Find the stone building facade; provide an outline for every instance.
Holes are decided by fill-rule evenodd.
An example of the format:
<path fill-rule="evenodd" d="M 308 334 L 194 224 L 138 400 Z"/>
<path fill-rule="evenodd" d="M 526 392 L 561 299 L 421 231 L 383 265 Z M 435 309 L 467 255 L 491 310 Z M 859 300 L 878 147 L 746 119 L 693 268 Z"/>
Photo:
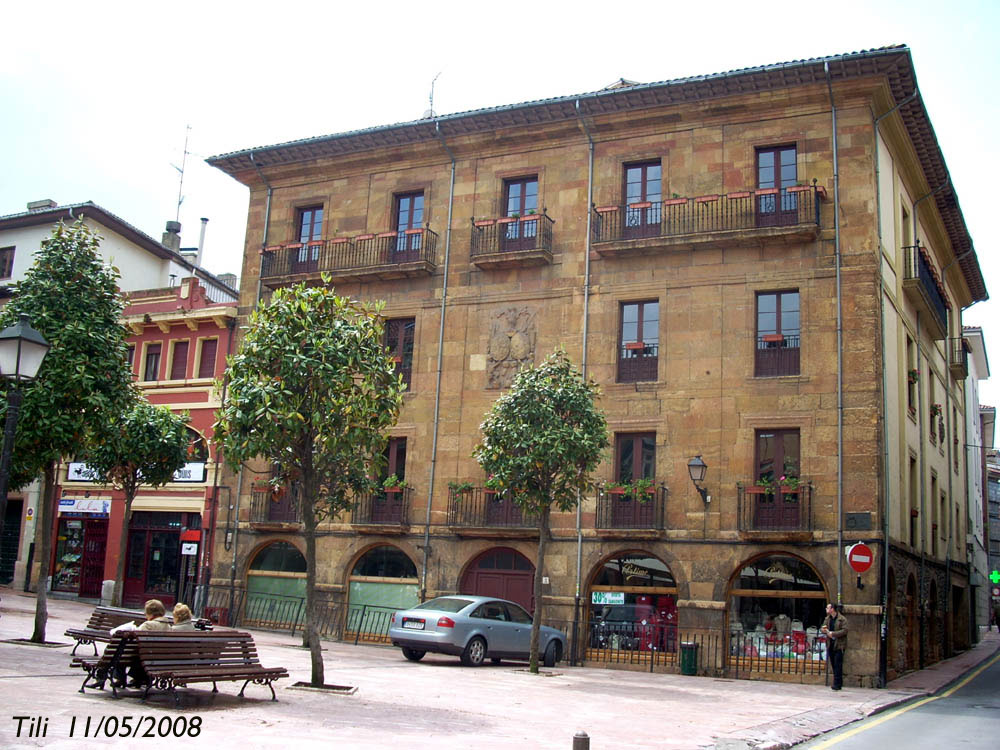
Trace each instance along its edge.
<path fill-rule="evenodd" d="M 375 614 L 425 597 L 454 592 L 502 594 L 529 607 L 537 532 L 507 499 L 490 494 L 471 455 L 483 416 L 517 369 L 561 347 L 601 386 L 612 449 L 579 513 L 555 513 L 546 564 L 546 619 L 574 632 L 575 658 L 657 669 L 675 668 L 679 640 L 700 643 L 699 668 L 709 672 L 822 681 L 826 644 L 818 631 L 826 600 L 844 601 L 853 631 L 845 670 L 858 685 L 936 660 L 967 641 L 966 475 L 955 441 L 964 423 L 961 309 L 987 296 L 981 271 L 916 84 L 909 49 L 898 47 L 662 83 L 619 85 L 589 94 L 489 109 L 230 153 L 208 161 L 251 188 L 239 314 L 245 316 L 279 286 L 322 282 L 321 273 L 344 295 L 386 301 L 387 342 L 410 386 L 391 436 L 388 468 L 411 486 L 360 500 L 354 512 L 329 524 L 320 542 L 319 580 L 340 614 L 341 632 L 376 631 Z M 303 575 L 293 488 L 279 499 L 254 491 L 252 472 L 233 478 L 239 503 L 212 581 L 276 600 L 293 597 Z M 860 576 L 849 569 L 844 548 L 867 542 L 876 563 Z M 689 477 L 688 462 L 698 455 L 709 468 L 700 493 Z"/>

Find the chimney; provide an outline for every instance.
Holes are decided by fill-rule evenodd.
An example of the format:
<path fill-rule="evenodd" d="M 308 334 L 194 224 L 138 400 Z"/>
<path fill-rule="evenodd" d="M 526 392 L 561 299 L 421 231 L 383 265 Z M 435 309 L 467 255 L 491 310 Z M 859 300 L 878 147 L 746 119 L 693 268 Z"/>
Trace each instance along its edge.
<path fill-rule="evenodd" d="M 200 267 L 202 263 L 204 244 L 206 230 L 209 219 L 204 217 L 200 218 L 201 224 L 201 228 L 197 251 L 197 257 L 195 263 Z"/>
<path fill-rule="evenodd" d="M 37 212 L 57 208 L 58 204 L 52 199 L 43 199 L 30 202 L 27 203 L 27 210 L 30 212 Z"/>
<path fill-rule="evenodd" d="M 231 273 L 218 274 L 218 279 L 222 282 L 228 286 L 233 289 L 238 290 L 238 279 L 237 274 Z"/>
<path fill-rule="evenodd" d="M 162 236 L 162 244 L 176 252 L 180 252 L 180 237 L 179 235 L 181 228 L 180 222 L 174 221 L 166 221 L 166 230 Z"/>

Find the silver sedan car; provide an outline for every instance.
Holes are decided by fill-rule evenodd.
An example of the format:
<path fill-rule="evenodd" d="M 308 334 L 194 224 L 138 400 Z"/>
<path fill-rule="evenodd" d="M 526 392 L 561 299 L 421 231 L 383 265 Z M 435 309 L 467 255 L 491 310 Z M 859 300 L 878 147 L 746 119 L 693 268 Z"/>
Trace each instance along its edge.
<path fill-rule="evenodd" d="M 404 656 L 411 661 L 418 661 L 428 652 L 457 655 L 466 666 L 479 666 L 488 658 L 498 664 L 502 658 L 528 660 L 532 618 L 519 604 L 505 600 L 473 595 L 454 595 L 435 598 L 408 610 L 398 611 L 392 616 L 389 633 L 392 644 L 401 648 Z M 567 649 L 566 635 L 552 627 L 542 626 L 539 635 L 539 655 L 545 666 L 551 667 L 561 660 Z"/>

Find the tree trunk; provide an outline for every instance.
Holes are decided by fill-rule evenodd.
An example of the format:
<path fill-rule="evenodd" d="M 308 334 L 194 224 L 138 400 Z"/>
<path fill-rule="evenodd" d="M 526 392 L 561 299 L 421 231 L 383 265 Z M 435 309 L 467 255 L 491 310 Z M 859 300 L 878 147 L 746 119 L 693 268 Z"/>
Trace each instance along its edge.
<path fill-rule="evenodd" d="M 52 537 L 52 513 L 55 506 L 56 494 L 55 471 L 55 462 L 51 461 L 46 466 L 44 472 L 44 486 L 40 495 L 39 523 L 41 527 L 41 543 L 39 575 L 36 588 L 37 592 L 34 631 L 30 640 L 36 643 L 45 643 L 47 616 L 47 595 L 51 553 Z"/>
<path fill-rule="evenodd" d="M 311 687 L 322 687 L 325 679 L 320 640 L 316 625 L 316 532 L 317 524 L 314 507 L 309 499 L 316 496 L 311 490 L 311 483 L 303 482 L 303 493 L 300 500 L 303 521 L 306 552 L 306 617 L 304 626 L 310 651 L 311 665 Z"/>
<path fill-rule="evenodd" d="M 534 601 L 534 608 L 530 641 L 530 652 L 529 671 L 534 674 L 538 674 L 539 670 L 538 659 L 538 651 L 540 630 L 543 614 L 542 587 L 544 560 L 549 534 L 549 522 L 550 508 L 546 505 L 539 517 L 539 539 L 533 589 Z"/>
<path fill-rule="evenodd" d="M 113 589 L 111 602 L 112 606 L 118 607 L 122 606 L 122 593 L 128 542 L 128 536 L 130 525 L 134 492 L 130 495 L 126 493 L 125 500 L 125 507 L 119 546 L 119 552 L 116 570 L 115 584 Z"/>

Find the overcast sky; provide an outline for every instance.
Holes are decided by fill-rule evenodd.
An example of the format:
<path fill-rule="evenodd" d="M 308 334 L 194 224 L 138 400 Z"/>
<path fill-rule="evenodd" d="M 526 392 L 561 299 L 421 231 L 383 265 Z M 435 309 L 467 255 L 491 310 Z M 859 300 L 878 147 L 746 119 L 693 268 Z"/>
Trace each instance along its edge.
<path fill-rule="evenodd" d="M 431 82 L 438 73 L 433 108 L 440 114 L 592 91 L 622 77 L 644 83 L 903 43 L 911 46 L 922 95 L 943 150 L 993 300 L 965 311 L 965 324 L 983 326 L 995 377 L 983 385 L 984 401 L 1000 407 L 1000 255 L 994 246 L 999 114 L 996 80 L 1000 67 L 1000 2 L 907 0 L 754 3 L 741 2 L 503 2 L 272 2 L 70 3 L 59 1 L 5 5 L 0 72 L 0 215 L 23 211 L 29 200 L 50 198 L 62 204 L 92 200 L 156 238 L 177 214 L 178 180 L 187 126 L 191 127 L 180 214 L 184 246 L 197 245 L 200 217 L 209 217 L 203 265 L 215 273 L 240 272 L 249 191 L 203 161 L 207 156 L 302 138 L 417 119 L 427 110 Z"/>

